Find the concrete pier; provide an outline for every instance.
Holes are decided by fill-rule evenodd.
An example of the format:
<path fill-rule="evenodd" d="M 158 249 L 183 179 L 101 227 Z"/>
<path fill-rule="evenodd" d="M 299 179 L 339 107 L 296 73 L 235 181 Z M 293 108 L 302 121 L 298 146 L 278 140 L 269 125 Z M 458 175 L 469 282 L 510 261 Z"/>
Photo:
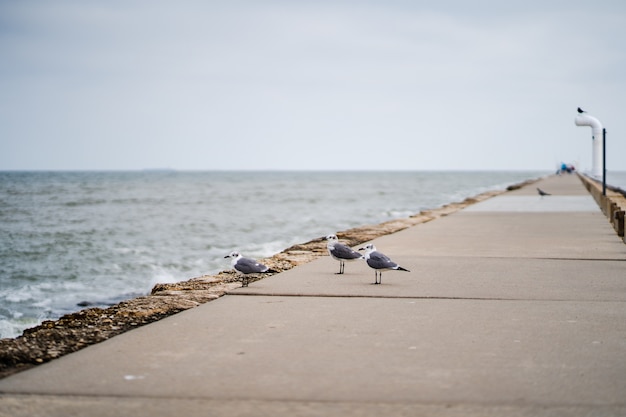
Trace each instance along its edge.
<path fill-rule="evenodd" d="M 381 285 L 374 285 L 374 272 L 363 262 L 346 264 L 346 274 L 337 276 L 338 264 L 328 256 L 241 288 L 215 301 L 137 329 L 30 370 L 0 380 L 0 416 L 166 416 L 173 415 L 196 416 L 330 416 L 433 415 L 444 416 L 626 416 L 626 247 L 576 175 L 551 176 L 531 185 L 476 204 L 451 215 L 374 240 L 378 249 L 412 272 L 384 271 Z M 552 195 L 539 197 L 536 186 Z"/>

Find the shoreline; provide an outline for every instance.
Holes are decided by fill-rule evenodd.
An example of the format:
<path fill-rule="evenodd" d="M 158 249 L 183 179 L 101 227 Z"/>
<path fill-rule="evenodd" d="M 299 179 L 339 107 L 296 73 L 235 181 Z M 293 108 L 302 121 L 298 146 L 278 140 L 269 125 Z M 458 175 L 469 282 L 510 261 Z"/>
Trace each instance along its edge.
<path fill-rule="evenodd" d="M 156 321 L 221 297 L 231 290 L 240 286 L 240 280 L 233 270 L 226 270 L 213 275 L 205 275 L 170 284 L 156 284 L 150 294 L 123 301 L 107 308 L 94 307 L 67 314 L 56 320 L 48 320 L 35 327 L 24 330 L 23 334 L 15 338 L 0 339 L 0 379 L 79 350 L 133 329 Z M 392 220 L 378 224 L 361 226 L 336 233 L 340 240 L 350 246 L 355 246 L 386 235 L 451 214 L 473 204 L 538 181 L 540 177 L 510 185 L 504 189 L 485 192 L 458 202 L 453 202 L 431 210 L 425 210 L 406 218 Z M 327 255 L 326 242 L 322 237 L 302 244 L 296 244 L 270 257 L 260 261 L 279 273 Z M 273 275 L 269 274 L 261 278 L 251 280 L 251 282 Z"/>

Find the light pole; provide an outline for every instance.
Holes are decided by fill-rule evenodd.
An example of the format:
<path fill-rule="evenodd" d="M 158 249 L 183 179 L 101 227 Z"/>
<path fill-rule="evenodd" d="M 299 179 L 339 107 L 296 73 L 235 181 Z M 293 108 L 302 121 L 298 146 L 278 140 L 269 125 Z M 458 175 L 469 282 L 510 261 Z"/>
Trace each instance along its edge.
<path fill-rule="evenodd" d="M 603 137 L 602 143 L 603 157 L 603 170 L 602 177 L 603 191 L 603 195 L 606 196 L 606 129 L 604 128 L 602 129 Z"/>
<path fill-rule="evenodd" d="M 603 195 L 606 195 L 605 185 L 606 179 L 606 169 L 605 138 L 606 132 L 601 123 L 598 119 L 588 114 L 579 108 L 578 110 L 579 114 L 575 117 L 575 124 L 578 126 L 590 126 L 592 129 L 592 164 L 591 175 L 597 178 L 602 174 L 603 180 Z M 602 140 L 600 137 L 602 134 Z"/>

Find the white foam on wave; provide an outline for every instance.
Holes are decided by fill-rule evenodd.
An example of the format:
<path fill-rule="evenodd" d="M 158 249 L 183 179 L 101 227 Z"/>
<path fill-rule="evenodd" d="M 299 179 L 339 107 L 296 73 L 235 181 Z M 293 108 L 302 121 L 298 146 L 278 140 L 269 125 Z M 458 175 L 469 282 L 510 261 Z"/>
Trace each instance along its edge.
<path fill-rule="evenodd" d="M 284 240 L 274 240 L 274 241 L 255 243 L 249 244 L 251 256 L 255 256 L 261 258 L 270 257 L 281 251 L 287 247 L 289 243 Z"/>
<path fill-rule="evenodd" d="M 157 284 L 163 284 L 174 283 L 180 281 L 180 280 L 170 272 L 165 269 L 161 267 L 154 267 L 149 283 L 149 287 L 148 291 L 153 288 Z"/>
<path fill-rule="evenodd" d="M 416 214 L 417 211 L 401 210 L 388 210 L 382 213 L 381 212 L 381 216 L 387 219 L 394 219 L 407 218 L 415 214 Z"/>
<path fill-rule="evenodd" d="M 23 322 L 14 319 L 10 320 L 6 319 L 0 319 L 0 338 L 14 338 L 20 336 L 25 328 L 33 327 L 40 323 L 34 321 L 27 323 Z"/>

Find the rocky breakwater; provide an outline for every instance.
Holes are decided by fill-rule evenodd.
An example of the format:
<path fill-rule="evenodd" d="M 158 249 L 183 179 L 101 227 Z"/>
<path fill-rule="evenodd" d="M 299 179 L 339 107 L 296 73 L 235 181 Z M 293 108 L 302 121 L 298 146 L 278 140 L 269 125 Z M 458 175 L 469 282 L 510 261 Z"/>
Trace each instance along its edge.
<path fill-rule="evenodd" d="M 233 271 L 223 271 L 215 275 L 203 276 L 172 284 L 157 284 L 148 295 L 121 302 L 108 308 L 89 308 L 63 316 L 56 321 L 45 321 L 40 325 L 24 331 L 22 336 L 12 339 L 0 339 L 0 378 L 49 361 L 133 329 L 218 298 L 235 288 L 241 286 L 241 282 Z M 448 215 L 467 206 L 505 192 L 502 190 L 483 193 L 460 202 L 452 203 L 433 210 L 423 211 L 409 218 L 393 220 L 381 224 L 358 227 L 337 233 L 341 241 L 351 246 L 356 246 L 381 236 L 389 234 Z M 322 237 L 308 242 L 290 247 L 270 258 L 262 259 L 262 263 L 279 272 L 284 271 L 326 255 L 326 242 Z M 507 190 L 516 189 L 535 181 L 531 180 L 523 183 L 512 185 Z M 250 280 L 263 279 L 271 274 L 266 274 Z"/>

